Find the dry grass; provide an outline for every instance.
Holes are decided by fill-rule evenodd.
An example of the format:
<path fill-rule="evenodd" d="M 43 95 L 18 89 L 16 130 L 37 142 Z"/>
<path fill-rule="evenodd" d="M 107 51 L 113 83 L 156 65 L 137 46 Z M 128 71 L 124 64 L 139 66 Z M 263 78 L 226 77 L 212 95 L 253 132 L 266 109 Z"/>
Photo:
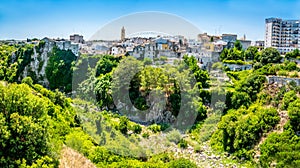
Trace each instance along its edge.
<path fill-rule="evenodd" d="M 86 158 L 81 154 L 74 150 L 70 148 L 65 146 L 62 150 L 61 153 L 60 163 L 59 168 L 96 168 L 96 167 L 91 161 Z"/>

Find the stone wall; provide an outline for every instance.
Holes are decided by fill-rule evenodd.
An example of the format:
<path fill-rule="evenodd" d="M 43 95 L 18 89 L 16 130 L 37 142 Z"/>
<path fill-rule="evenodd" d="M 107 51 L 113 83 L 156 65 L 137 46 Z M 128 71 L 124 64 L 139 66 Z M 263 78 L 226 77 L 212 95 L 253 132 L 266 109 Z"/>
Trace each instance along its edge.
<path fill-rule="evenodd" d="M 300 79 L 298 78 L 293 78 L 278 76 L 267 76 L 267 80 L 269 84 L 273 83 L 282 84 L 280 85 L 285 85 L 293 81 L 295 82 L 298 87 L 300 84 Z"/>

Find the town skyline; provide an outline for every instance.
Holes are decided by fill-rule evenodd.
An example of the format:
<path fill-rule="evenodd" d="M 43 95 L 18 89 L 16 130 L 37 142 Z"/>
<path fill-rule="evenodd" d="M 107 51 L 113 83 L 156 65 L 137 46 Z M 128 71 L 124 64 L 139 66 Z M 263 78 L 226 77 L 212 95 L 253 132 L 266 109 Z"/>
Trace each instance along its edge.
<path fill-rule="evenodd" d="M 70 34 L 82 34 L 87 40 L 102 27 L 121 17 L 135 13 L 140 13 L 146 11 L 157 11 L 176 15 L 185 19 L 195 25 L 201 32 L 200 33 L 206 32 L 213 35 L 220 35 L 224 33 L 228 33 L 237 34 L 239 38 L 245 34 L 248 40 L 263 40 L 265 32 L 265 18 L 273 17 L 277 17 L 285 19 L 299 19 L 300 14 L 297 10 L 300 5 L 300 1 L 293 0 L 285 1 L 276 1 L 272 0 L 260 2 L 256 1 L 246 2 L 234 0 L 226 1 L 222 1 L 216 0 L 208 2 L 200 1 L 191 1 L 183 3 L 179 1 L 142 1 L 132 0 L 124 2 L 120 1 L 114 1 L 110 2 L 102 1 L 60 1 L 52 0 L 40 2 L 26 0 L 21 2 L 17 1 L 2 2 L 0 6 L 1 11 L 0 14 L 0 39 L 4 40 L 9 39 L 43 38 L 43 37 L 58 38 L 68 38 Z M 117 32 L 111 32 L 118 37 L 120 36 L 120 27 Z"/>

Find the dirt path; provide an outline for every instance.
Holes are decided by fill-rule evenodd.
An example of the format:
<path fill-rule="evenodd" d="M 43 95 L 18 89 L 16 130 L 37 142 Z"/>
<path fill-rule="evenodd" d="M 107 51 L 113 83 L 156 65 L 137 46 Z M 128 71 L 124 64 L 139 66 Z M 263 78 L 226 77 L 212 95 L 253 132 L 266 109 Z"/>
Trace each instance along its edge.
<path fill-rule="evenodd" d="M 185 158 L 190 160 L 195 163 L 196 163 L 197 166 L 201 168 L 233 168 L 242 167 L 234 163 L 229 163 L 224 160 L 229 159 L 231 160 L 234 159 L 229 156 L 220 155 L 214 154 L 208 143 L 203 143 L 202 146 L 201 150 L 199 152 L 195 152 L 193 148 L 194 147 L 189 146 L 186 149 L 182 149 L 176 146 L 176 145 L 171 147 L 168 149 L 170 152 L 174 152 L 174 156 L 177 158 Z"/>
<path fill-rule="evenodd" d="M 59 168 L 96 168 L 96 167 L 90 160 L 86 158 L 81 154 L 74 150 L 68 147 L 64 146 L 61 152 L 61 155 Z"/>

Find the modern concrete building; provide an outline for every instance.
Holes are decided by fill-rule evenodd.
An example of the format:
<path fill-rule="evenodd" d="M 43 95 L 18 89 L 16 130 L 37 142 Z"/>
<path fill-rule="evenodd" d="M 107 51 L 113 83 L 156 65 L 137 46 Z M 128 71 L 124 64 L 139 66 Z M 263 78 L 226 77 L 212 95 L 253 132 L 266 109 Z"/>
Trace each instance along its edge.
<path fill-rule="evenodd" d="M 300 35 L 299 37 L 300 23 L 299 25 L 300 20 L 285 20 L 278 18 L 267 18 L 265 21 L 265 48 L 270 47 L 276 48 L 281 54 L 284 54 L 288 52 L 292 51 L 297 48 L 299 48 L 299 41 Z"/>

